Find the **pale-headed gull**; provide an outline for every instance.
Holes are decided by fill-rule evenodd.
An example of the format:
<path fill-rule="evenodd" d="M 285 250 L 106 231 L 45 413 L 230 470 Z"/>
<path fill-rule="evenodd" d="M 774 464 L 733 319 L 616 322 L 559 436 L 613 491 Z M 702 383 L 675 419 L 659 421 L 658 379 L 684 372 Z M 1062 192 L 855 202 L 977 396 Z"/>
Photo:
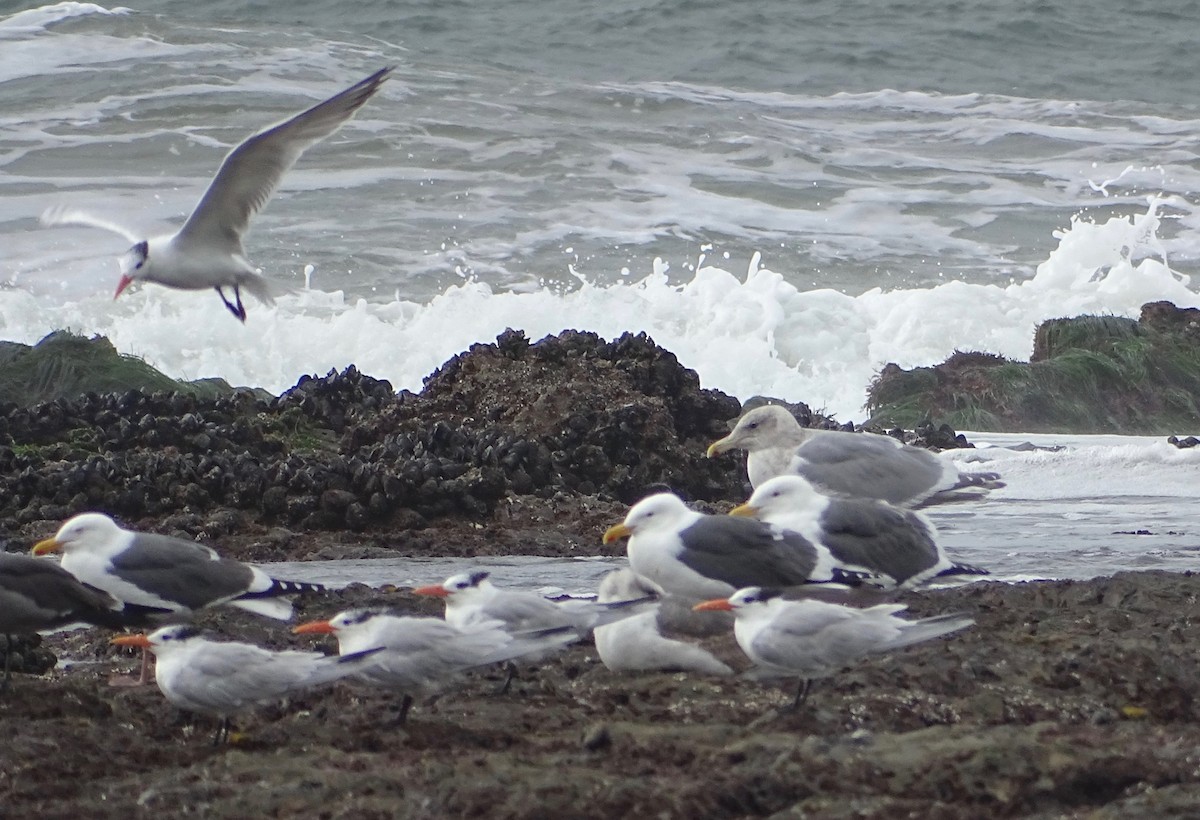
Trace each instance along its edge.
<path fill-rule="evenodd" d="M 785 474 L 800 474 L 828 494 L 878 499 L 902 506 L 913 507 L 976 498 L 990 490 L 1005 486 L 996 473 L 961 473 L 952 462 L 924 449 L 905 444 L 890 436 L 804 428 L 786 408 L 776 405 L 764 405 L 746 412 L 737 422 L 730 434 L 710 445 L 707 451 L 709 458 L 733 449 L 747 450 L 747 472 L 752 486 L 756 488 L 768 479 Z"/>
<path fill-rule="evenodd" d="M 768 480 L 757 487 L 747 502 L 731 510 L 729 515 L 748 516 L 799 533 L 813 543 L 824 547 L 841 566 L 871 573 L 893 586 L 913 587 L 938 577 L 957 575 L 986 575 L 988 571 L 950 560 L 937 542 L 937 531 L 931 521 L 921 513 L 876 500 L 825 496 L 804 478 L 796 475 L 783 475 Z"/>
<path fill-rule="evenodd" d="M 697 611 L 732 611 L 735 616 L 734 630 L 737 643 L 756 666 L 751 674 L 763 678 L 801 678 L 801 683 L 791 708 L 797 708 L 807 696 L 814 679 L 828 676 L 866 656 L 901 648 L 955 632 L 974 624 L 971 617 L 953 614 L 908 621 L 897 616 L 907 608 L 901 604 L 882 604 L 863 609 L 811 599 L 785 600 L 780 590 L 750 587 L 736 591 L 730 598 L 712 600 L 696 605 Z"/>
<path fill-rule="evenodd" d="M 81 225 L 115 232 L 135 244 L 121 259 L 122 274 L 114 298 L 133 282 L 148 281 L 183 290 L 215 289 L 231 313 L 244 322 L 247 315 L 240 296 L 243 288 L 266 304 L 272 304 L 274 285 L 258 273 L 245 256 L 242 240 L 252 217 L 265 206 L 280 184 L 283 176 L 309 147 L 333 134 L 374 95 L 393 70 L 389 67 L 378 71 L 345 90 L 287 120 L 252 135 L 228 153 L 206 192 L 182 227 L 176 233 L 147 238 L 113 221 L 70 207 L 51 207 L 42 216 L 43 225 Z M 235 301 L 231 304 L 222 289 L 232 287 Z"/>

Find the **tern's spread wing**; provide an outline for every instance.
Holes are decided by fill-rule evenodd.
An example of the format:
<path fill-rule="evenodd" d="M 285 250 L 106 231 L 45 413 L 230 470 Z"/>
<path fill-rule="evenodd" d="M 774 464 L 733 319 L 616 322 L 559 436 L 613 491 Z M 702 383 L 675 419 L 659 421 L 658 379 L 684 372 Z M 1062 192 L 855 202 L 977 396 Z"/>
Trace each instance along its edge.
<path fill-rule="evenodd" d="M 118 234 L 131 243 L 138 243 L 143 239 L 126 227 L 78 209 L 62 206 L 54 206 L 44 211 L 40 218 L 41 223 L 47 226 L 70 225 L 90 227 L 109 231 Z"/>
<path fill-rule="evenodd" d="M 391 71 L 390 67 L 381 70 L 342 92 L 286 121 L 251 136 L 228 154 L 205 194 L 178 234 L 177 243 L 194 243 L 227 248 L 240 254 L 240 241 L 251 217 L 263 207 L 277 189 L 285 172 L 290 169 L 306 149 L 335 132 L 375 93 Z"/>

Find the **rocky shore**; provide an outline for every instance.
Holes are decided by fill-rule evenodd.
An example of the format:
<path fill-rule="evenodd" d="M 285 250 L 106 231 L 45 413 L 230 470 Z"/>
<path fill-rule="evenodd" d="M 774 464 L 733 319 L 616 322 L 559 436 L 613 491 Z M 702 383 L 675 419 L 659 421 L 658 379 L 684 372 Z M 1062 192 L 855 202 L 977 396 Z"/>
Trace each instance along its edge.
<path fill-rule="evenodd" d="M 187 722 L 152 686 L 132 689 L 107 686 L 110 673 L 136 669 L 136 658 L 106 648 L 103 636 L 82 632 L 52 639 L 59 653 L 90 661 L 43 678 L 20 677 L 0 703 L 0 811 L 10 817 L 291 817 L 366 818 L 469 816 L 510 818 L 635 816 L 737 818 L 761 816 L 846 818 L 1193 817 L 1200 797 L 1200 672 L 1194 643 L 1197 579 L 1191 576 L 1141 572 L 1086 582 L 984 583 L 911 595 L 913 613 L 968 612 L 977 625 L 957 637 L 864 662 L 820 686 L 799 712 L 778 714 L 793 693 L 753 681 L 667 674 L 619 675 L 607 671 L 584 645 L 523 671 L 509 696 L 493 695 L 499 672 L 474 677 L 434 702 L 417 705 L 405 726 L 394 727 L 396 698 L 343 685 L 245 715 L 231 745 L 213 748 L 209 721 Z M 351 603 L 376 602 L 416 611 L 415 595 L 356 588 L 303 600 L 303 617 L 326 615 Z M 221 616 L 220 628 L 266 644 L 313 645 L 260 622 Z"/>
<path fill-rule="evenodd" d="M 390 726 L 397 699 L 344 684 L 243 715 L 235 742 L 215 749 L 207 742 L 212 724 L 183 717 L 152 687 L 111 688 L 108 678 L 137 664 L 97 630 L 81 630 L 19 645 L 14 661 L 34 672 L 62 659 L 70 663 L 37 677 L 20 674 L 0 701 L 0 815 L 18 817 L 603 817 L 645 815 L 672 817 L 1190 817 L 1200 799 L 1200 674 L 1194 641 L 1197 580 L 1190 575 L 1131 573 L 1086 582 L 986 583 L 905 595 L 913 615 L 968 612 L 977 625 L 960 635 L 862 663 L 823 684 L 795 714 L 778 714 L 791 692 L 741 678 L 612 674 L 586 645 L 524 669 L 510 696 L 492 695 L 499 673 L 478 674 L 434 702 L 418 704 L 405 727 Z M 705 459 L 705 448 L 741 410 L 736 399 L 700 388 L 696 375 L 643 335 L 610 340 L 571 331 L 535 343 L 512 330 L 449 361 L 413 395 L 353 370 L 309 379 L 277 398 L 222 387 L 213 395 L 175 388 L 59 396 L 45 403 L 0 403 L 0 548 L 23 552 L 75 512 L 99 508 L 138 528 L 198 538 L 247 560 L 436 555 L 596 555 L 623 550 L 600 545 L 600 534 L 651 488 L 669 487 L 703 508 L 721 510 L 747 497 L 740 458 Z M 437 611 L 405 591 L 357 587 L 299 599 L 300 618 L 323 617 L 351 605 L 378 603 L 413 612 Z M 214 613 L 202 621 L 226 634 L 271 646 L 321 646 L 247 614 Z M 951 429 L 926 426 L 906 436 L 940 447 L 969 445 Z M 721 657 L 745 667 L 729 635 L 712 640 Z"/>

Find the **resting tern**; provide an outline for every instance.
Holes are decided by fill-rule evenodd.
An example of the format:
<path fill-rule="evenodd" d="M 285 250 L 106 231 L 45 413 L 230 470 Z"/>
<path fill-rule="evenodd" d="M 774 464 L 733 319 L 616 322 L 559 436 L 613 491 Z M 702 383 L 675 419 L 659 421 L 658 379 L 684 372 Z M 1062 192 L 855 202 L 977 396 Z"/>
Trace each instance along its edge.
<path fill-rule="evenodd" d="M 345 90 L 287 120 L 252 135 L 228 153 L 205 194 L 181 228 L 173 234 L 147 238 L 111 220 L 68 207 L 52 207 L 42 214 L 43 225 L 83 225 L 115 232 L 134 244 L 121 260 L 121 274 L 114 300 L 133 282 L 145 280 L 181 290 L 215 289 L 228 309 L 243 323 L 247 314 L 241 298 L 242 287 L 266 304 L 273 304 L 272 286 L 246 258 L 241 241 L 252 217 L 265 206 L 280 184 L 283 176 L 309 147 L 333 134 L 375 94 L 393 69 L 387 66 Z M 234 303 L 229 302 L 224 287 L 233 287 Z"/>
<path fill-rule="evenodd" d="M 355 677 L 377 686 L 399 691 L 404 695 L 398 722 L 404 723 L 414 693 L 435 692 L 466 670 L 566 645 L 577 638 L 572 630 L 561 628 L 514 635 L 505 630 L 500 621 L 483 619 L 456 626 L 438 618 L 403 616 L 376 609 L 354 609 L 341 612 L 326 620 L 311 621 L 295 627 L 293 631 L 300 634 L 333 634 L 337 638 L 341 655 L 350 655 L 377 648 L 383 649 L 361 666 Z"/>
<path fill-rule="evenodd" d="M 973 624 L 972 618 L 956 614 L 907 621 L 896 616 L 907 608 L 902 604 L 882 604 L 863 609 L 811 599 L 785 600 L 780 590 L 749 587 L 737 591 L 727 599 L 711 600 L 695 605 L 697 611 L 732 611 L 735 616 L 734 632 L 739 646 L 757 666 L 753 675 L 765 678 L 801 678 L 801 684 L 791 709 L 798 708 L 810 691 L 813 679 L 827 676 L 865 656 L 908 646 L 960 630 Z"/>
<path fill-rule="evenodd" d="M 210 548 L 194 542 L 163 535 L 126 530 L 101 513 L 85 513 L 68 519 L 53 537 L 37 543 L 31 551 L 37 556 L 61 551 L 61 567 L 83 582 L 109 593 L 122 602 L 186 616 L 201 609 L 225 604 L 284 621 L 292 617 L 292 605 L 286 596 L 325 589 L 321 585 L 274 579 L 255 566 L 223 557 Z M 139 683 L 148 683 L 148 660 L 145 656 Z"/>
<path fill-rule="evenodd" d="M 372 651 L 332 658 L 321 654 L 292 650 L 273 651 L 243 642 L 220 642 L 207 639 L 191 626 L 175 624 L 161 628 L 149 634 L 119 636 L 111 640 L 113 644 L 140 647 L 154 652 L 157 658 L 155 674 L 157 684 L 168 701 L 185 710 L 215 715 L 220 720 L 214 744 L 228 738 L 230 716 L 253 705 L 278 699 L 289 693 L 330 683 L 357 671 Z"/>

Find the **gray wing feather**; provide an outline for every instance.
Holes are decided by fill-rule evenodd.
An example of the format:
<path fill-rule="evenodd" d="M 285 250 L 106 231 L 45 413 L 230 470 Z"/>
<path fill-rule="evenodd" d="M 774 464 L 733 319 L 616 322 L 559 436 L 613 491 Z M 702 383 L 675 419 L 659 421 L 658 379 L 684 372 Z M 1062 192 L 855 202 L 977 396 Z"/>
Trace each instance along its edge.
<path fill-rule="evenodd" d="M 130 547 L 112 558 L 113 569 L 125 580 L 164 599 L 176 602 L 190 609 L 196 609 L 238 596 L 246 591 L 254 575 L 248 566 L 239 562 L 218 557 L 214 551 L 202 545 L 167 536 L 139 532 Z"/>
<path fill-rule="evenodd" d="M 812 544 L 797 533 L 782 530 L 752 519 L 728 516 L 706 516 L 683 531 L 680 536 L 685 548 L 678 560 L 694 571 L 708 578 L 725 582 L 736 588 L 751 586 L 790 586 L 807 582 L 816 564 L 816 554 Z"/>
<path fill-rule="evenodd" d="M 829 492 L 844 495 L 876 498 L 901 504 L 923 497 L 938 486 L 943 477 L 944 465 L 936 456 L 920 449 L 906 446 L 885 436 L 856 433 L 841 433 L 829 431 L 814 436 L 797 448 L 792 470 Z"/>
<path fill-rule="evenodd" d="M 179 233 L 176 242 L 183 245 L 191 242 L 222 243 L 237 253 L 241 253 L 241 238 L 252 216 L 262 208 L 275 192 L 287 170 L 291 168 L 306 149 L 335 132 L 375 93 L 392 70 L 385 68 L 338 94 L 277 125 L 251 136 L 227 155 L 210 186 Z"/>
<path fill-rule="evenodd" d="M 898 584 L 934 566 L 941 559 L 931 531 L 920 516 L 909 511 L 867 501 L 834 498 L 822 514 L 820 522 L 823 532 L 822 541 L 836 559 L 844 564 L 866 567 L 890 576 Z"/>

